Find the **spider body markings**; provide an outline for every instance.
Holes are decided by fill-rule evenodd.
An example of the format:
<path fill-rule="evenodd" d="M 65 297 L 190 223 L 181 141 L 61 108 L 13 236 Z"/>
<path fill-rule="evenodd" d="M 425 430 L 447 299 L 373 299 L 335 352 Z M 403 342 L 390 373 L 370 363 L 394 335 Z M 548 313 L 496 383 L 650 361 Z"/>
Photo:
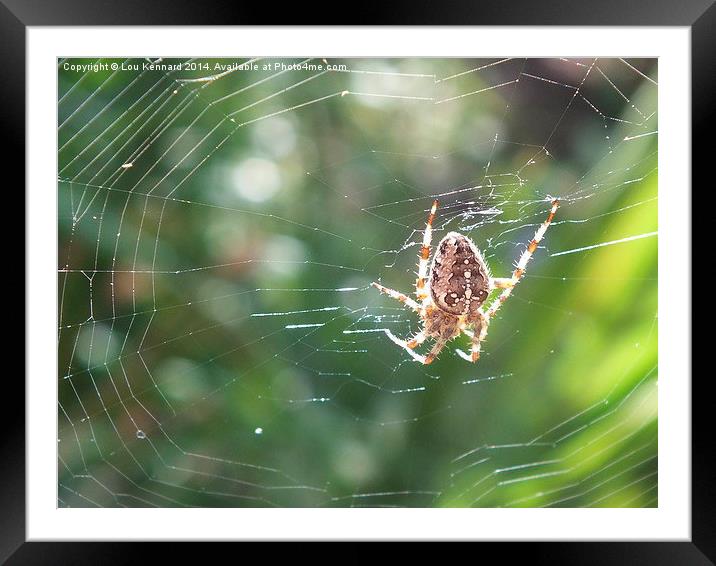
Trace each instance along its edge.
<path fill-rule="evenodd" d="M 423 323 L 423 328 L 409 341 L 391 338 L 423 364 L 430 364 L 449 341 L 463 333 L 470 337 L 472 342 L 470 361 L 475 362 L 480 358 L 481 343 L 486 337 L 490 320 L 510 295 L 514 287 L 523 276 L 528 263 L 552 221 L 559 206 L 559 200 L 553 198 L 550 211 L 521 256 L 510 278 L 493 278 L 485 261 L 476 245 L 467 237 L 456 232 L 450 232 L 439 242 L 428 273 L 432 227 L 438 204 L 437 199 L 433 202 L 424 233 L 420 256 L 416 291 L 417 301 L 402 293 L 373 282 L 372 286 L 406 305 L 418 313 Z M 412 351 L 429 338 L 436 341 L 427 355 L 423 356 Z M 482 309 L 492 290 L 504 289 L 487 309 Z"/>

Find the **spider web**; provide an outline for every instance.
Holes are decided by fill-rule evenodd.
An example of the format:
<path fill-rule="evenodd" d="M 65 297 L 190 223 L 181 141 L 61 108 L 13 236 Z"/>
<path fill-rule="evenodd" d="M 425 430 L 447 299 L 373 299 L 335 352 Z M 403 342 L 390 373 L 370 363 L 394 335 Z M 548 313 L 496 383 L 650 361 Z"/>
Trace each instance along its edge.
<path fill-rule="evenodd" d="M 652 507 L 657 505 L 657 80 L 655 59 L 210 59 L 65 59 L 58 61 L 58 172 L 59 224 L 58 277 L 58 505 L 71 507 L 162 506 L 465 506 Z M 407 337 L 421 329 L 419 317 L 369 286 L 372 281 L 412 294 L 422 232 L 432 198 L 440 199 L 433 244 L 451 229 L 470 236 L 481 249 L 495 277 L 506 277 L 548 211 L 551 197 L 560 197 L 561 207 L 519 285 L 493 321 L 478 364 L 467 363 L 459 354 L 470 349 L 466 336 L 450 342 L 433 365 L 421 366 L 389 339 Z"/>

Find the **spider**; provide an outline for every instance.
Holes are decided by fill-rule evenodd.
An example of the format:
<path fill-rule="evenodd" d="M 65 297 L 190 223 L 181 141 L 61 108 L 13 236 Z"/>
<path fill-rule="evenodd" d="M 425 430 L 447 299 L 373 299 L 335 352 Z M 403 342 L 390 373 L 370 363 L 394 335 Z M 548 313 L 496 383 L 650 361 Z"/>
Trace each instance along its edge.
<path fill-rule="evenodd" d="M 413 358 L 424 364 L 430 364 L 449 341 L 464 333 L 472 339 L 471 356 L 462 356 L 474 363 L 479 359 L 482 341 L 486 338 L 489 322 L 503 303 L 509 298 L 514 287 L 523 276 L 527 265 L 552 221 L 560 203 L 558 199 L 552 199 L 550 212 L 521 256 L 510 278 L 493 278 L 481 253 L 472 240 L 458 232 L 450 232 L 440 241 L 428 272 L 433 223 L 438 205 L 437 199 L 433 202 L 424 233 L 418 268 L 416 287 L 417 301 L 402 293 L 373 282 L 372 286 L 416 311 L 423 322 L 423 328 L 409 340 L 402 340 L 387 333 L 394 342 L 408 351 Z M 423 356 L 413 350 L 428 338 L 436 340 L 429 353 Z M 485 311 L 482 307 L 493 289 L 503 289 L 501 293 Z M 428 289 L 425 283 L 429 278 Z"/>

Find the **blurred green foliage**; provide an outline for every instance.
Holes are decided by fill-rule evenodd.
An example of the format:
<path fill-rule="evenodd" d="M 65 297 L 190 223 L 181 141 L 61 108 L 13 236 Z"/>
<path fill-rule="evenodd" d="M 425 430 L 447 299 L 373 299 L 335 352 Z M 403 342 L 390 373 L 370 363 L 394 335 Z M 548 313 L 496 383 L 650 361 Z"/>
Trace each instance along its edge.
<path fill-rule="evenodd" d="M 60 506 L 141 506 L 657 506 L 657 237 L 605 244 L 657 231 L 656 87 L 618 60 L 564 60 L 374 59 L 337 61 L 346 71 L 235 71 L 209 81 L 207 70 L 72 72 L 59 62 L 59 407 Z M 451 343 L 432 366 L 417 365 L 380 330 L 406 337 L 419 329 L 418 317 L 368 286 L 374 280 L 407 293 L 413 291 L 418 247 L 430 201 L 440 194 L 435 242 L 449 229 L 467 233 L 483 251 L 495 276 L 506 276 L 547 212 L 549 196 L 560 196 L 563 205 L 518 287 L 492 324 L 478 365 L 467 364 L 453 349 L 470 347 L 466 338 Z M 656 78 L 656 61 L 638 60 L 630 63 Z"/>

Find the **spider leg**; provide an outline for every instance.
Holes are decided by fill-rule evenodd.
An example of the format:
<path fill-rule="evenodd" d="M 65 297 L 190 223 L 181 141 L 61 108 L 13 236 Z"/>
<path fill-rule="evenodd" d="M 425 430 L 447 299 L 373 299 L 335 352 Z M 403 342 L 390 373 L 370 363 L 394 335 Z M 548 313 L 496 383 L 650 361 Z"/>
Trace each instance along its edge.
<path fill-rule="evenodd" d="M 488 327 L 488 320 L 484 315 L 479 324 L 471 334 L 472 343 L 471 350 L 471 361 L 474 363 L 478 361 L 480 357 L 481 347 L 482 341 L 486 338 Z"/>
<path fill-rule="evenodd" d="M 438 201 L 434 199 L 428 218 L 424 232 L 421 252 L 419 257 L 418 272 L 418 277 L 416 283 L 416 293 L 418 300 L 423 300 L 429 296 L 425 284 L 428 273 L 428 263 L 430 255 L 430 246 L 432 238 L 432 225 L 436 212 Z"/>
<path fill-rule="evenodd" d="M 405 304 L 412 309 L 416 311 L 420 311 L 420 305 L 416 301 L 404 294 L 389 288 L 383 286 L 375 282 L 372 282 L 371 285 L 376 288 L 382 293 L 384 293 L 393 298 Z"/>
<path fill-rule="evenodd" d="M 405 350 L 414 359 L 419 362 L 423 364 L 427 364 L 433 360 L 427 361 L 427 356 L 423 356 L 415 352 L 413 349 L 416 346 L 412 346 L 411 342 L 416 339 L 421 333 L 417 335 L 410 341 L 406 341 L 401 339 L 396 336 L 388 329 L 384 329 L 385 334 L 389 337 L 391 341 Z M 423 337 L 420 341 L 421 342 L 425 340 Z"/>
<path fill-rule="evenodd" d="M 407 341 L 406 345 L 409 349 L 413 349 L 423 343 L 427 338 L 427 336 L 424 331 L 419 331 L 411 340 Z"/>
<path fill-rule="evenodd" d="M 513 287 L 514 283 L 512 278 L 491 278 L 491 288 L 500 288 L 505 289 Z"/>
<path fill-rule="evenodd" d="M 433 346 L 428 355 L 424 357 L 422 363 L 426 365 L 431 363 L 437 356 L 443 348 L 447 342 L 446 340 L 442 339 L 438 339 Z"/>
<path fill-rule="evenodd" d="M 497 286 L 504 289 L 500 295 L 493 302 L 485 314 L 486 318 L 490 319 L 510 296 L 514 287 L 520 280 L 524 274 L 528 262 L 537 248 L 552 221 L 560 203 L 558 199 L 554 199 L 548 217 L 541 225 L 536 232 L 533 238 L 529 243 L 527 248 L 522 254 L 510 279 L 510 284 L 507 284 L 502 278 L 493 280 Z"/>

